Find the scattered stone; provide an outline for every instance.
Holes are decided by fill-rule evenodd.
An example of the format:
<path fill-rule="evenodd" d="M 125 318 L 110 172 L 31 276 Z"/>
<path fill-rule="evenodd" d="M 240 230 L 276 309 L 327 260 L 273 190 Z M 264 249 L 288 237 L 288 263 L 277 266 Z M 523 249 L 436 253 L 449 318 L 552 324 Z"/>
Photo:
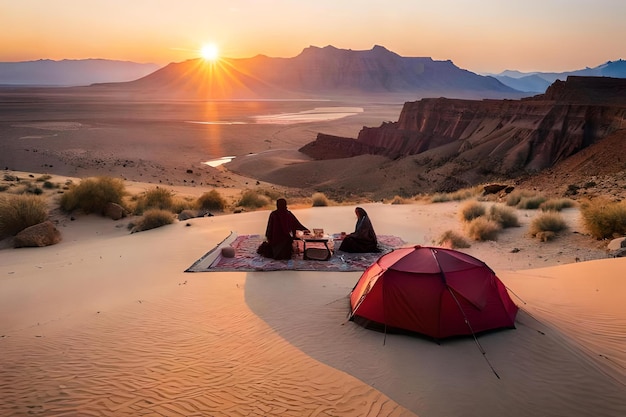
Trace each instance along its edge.
<path fill-rule="evenodd" d="M 518 248 L 513 248 L 511 251 L 511 253 L 516 253 L 520 252 L 520 249 Z"/>
<path fill-rule="evenodd" d="M 59 231 L 52 222 L 48 221 L 44 222 L 24 229 L 15 236 L 14 245 L 15 248 L 26 247 L 40 247 L 49 246 L 61 242 L 61 235 Z"/>

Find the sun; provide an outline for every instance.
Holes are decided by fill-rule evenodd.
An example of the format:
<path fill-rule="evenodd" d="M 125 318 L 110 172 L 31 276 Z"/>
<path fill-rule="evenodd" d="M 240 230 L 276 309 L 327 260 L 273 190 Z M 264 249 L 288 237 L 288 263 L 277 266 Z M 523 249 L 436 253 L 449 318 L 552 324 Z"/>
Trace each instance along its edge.
<path fill-rule="evenodd" d="M 203 59 L 209 61 L 216 61 L 219 57 L 219 52 L 218 47 L 214 44 L 207 44 L 202 46 L 200 53 Z"/>

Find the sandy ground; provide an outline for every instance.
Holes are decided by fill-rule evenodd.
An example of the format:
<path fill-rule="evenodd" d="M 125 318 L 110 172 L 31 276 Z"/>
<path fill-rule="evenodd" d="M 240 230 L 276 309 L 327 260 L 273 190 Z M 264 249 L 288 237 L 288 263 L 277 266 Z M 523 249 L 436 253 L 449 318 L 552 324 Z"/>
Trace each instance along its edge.
<path fill-rule="evenodd" d="M 562 212 L 570 229 L 553 241 L 542 243 L 525 235 L 536 211 L 518 211 L 521 226 L 501 233 L 497 242 L 474 243 L 464 251 L 486 262 L 506 284 L 520 308 L 515 329 L 481 335 L 478 340 L 484 356 L 472 338 L 455 339 L 438 344 L 419 338 L 373 332 L 347 321 L 348 296 L 361 273 L 276 272 L 184 273 L 186 269 L 230 233 L 263 234 L 269 211 L 221 215 L 180 222 L 151 231 L 129 234 L 127 218 L 118 222 L 94 216 L 55 216 L 63 241 L 47 248 L 0 249 L 0 416 L 90 416 L 504 416 L 626 416 L 626 331 L 624 259 L 607 259 L 605 244 L 586 237 L 576 208 Z M 206 103 L 161 103 L 51 96 L 32 101 L 6 94 L 0 102 L 0 168 L 52 175 L 54 183 L 98 174 L 126 178 L 129 191 L 137 193 L 164 184 L 180 195 L 196 195 L 215 187 L 231 199 L 257 181 L 201 162 L 230 155 L 264 173 L 301 160 L 295 149 L 314 139 L 317 132 L 355 137 L 362 126 L 375 126 L 386 120 L 396 120 L 401 106 L 394 102 L 366 105 L 363 112 L 333 121 L 253 125 L 232 123 L 253 115 L 268 117 L 326 107 L 329 103 L 241 103 L 227 107 Z M 378 233 L 400 236 L 409 244 L 433 245 L 444 230 L 460 230 L 459 203 L 437 204 L 364 204 Z M 293 207 L 302 223 L 331 232 L 350 231 L 354 228 L 354 206 Z M 299 171 L 302 181 L 316 172 Z M 346 107 L 354 103 L 334 103 Z"/>
<path fill-rule="evenodd" d="M 146 232 L 129 234 L 123 223 L 92 216 L 79 216 L 75 221 L 59 224 L 64 241 L 48 248 L 0 249 L 0 415 L 11 415 L 324 416 L 530 416 L 623 416 L 626 412 L 626 316 L 622 305 L 626 282 L 622 278 L 625 259 L 607 259 L 600 249 L 568 247 L 566 239 L 543 243 L 523 236 L 531 212 L 521 225 L 496 243 L 475 243 L 467 252 L 485 261 L 514 293 L 513 299 L 521 308 L 514 329 L 479 336 L 478 341 L 486 353 L 482 355 L 472 337 L 436 343 L 415 337 L 377 333 L 347 321 L 349 293 L 361 274 L 352 272 L 322 273 L 311 272 L 189 273 L 182 272 L 232 231 L 242 234 L 263 232 L 268 211 L 193 219 Z M 409 244 L 431 244 L 444 229 L 459 228 L 458 203 L 396 205 L 364 204 L 378 233 L 399 235 Z M 353 229 L 353 206 L 293 209 L 301 221 L 311 227 L 322 227 L 329 232 Z M 578 219 L 576 210 L 565 213 L 572 224 Z"/>

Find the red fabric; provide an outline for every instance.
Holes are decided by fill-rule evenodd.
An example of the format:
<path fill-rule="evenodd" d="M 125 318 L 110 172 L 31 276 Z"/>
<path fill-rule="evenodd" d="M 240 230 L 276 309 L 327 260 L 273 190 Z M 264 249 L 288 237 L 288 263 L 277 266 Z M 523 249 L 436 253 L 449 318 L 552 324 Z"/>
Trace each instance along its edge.
<path fill-rule="evenodd" d="M 424 334 L 437 339 L 458 335 L 467 335 L 493 329 L 514 327 L 514 321 L 518 309 L 509 296 L 504 286 L 491 269 L 481 261 L 469 255 L 449 249 L 417 246 L 410 248 L 401 248 L 381 257 L 362 274 L 350 297 L 352 315 L 392 327 Z"/>

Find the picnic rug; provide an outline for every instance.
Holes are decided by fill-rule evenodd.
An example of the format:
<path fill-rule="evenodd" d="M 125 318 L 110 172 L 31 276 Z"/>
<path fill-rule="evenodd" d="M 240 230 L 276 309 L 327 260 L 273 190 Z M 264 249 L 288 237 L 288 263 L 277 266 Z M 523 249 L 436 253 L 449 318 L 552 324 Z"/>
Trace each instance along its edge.
<path fill-rule="evenodd" d="M 213 272 L 252 271 L 274 271 L 287 270 L 310 271 L 363 271 L 373 263 L 381 256 L 393 250 L 406 244 L 401 238 L 389 235 L 378 235 L 378 245 L 381 251 L 376 253 L 348 253 L 340 251 L 334 251 L 330 259 L 326 261 L 312 260 L 304 260 L 301 254 L 296 254 L 289 260 L 275 260 L 263 257 L 255 252 L 264 239 L 262 235 L 238 235 L 233 231 L 231 234 L 188 268 L 184 272 Z M 235 257 L 229 258 L 221 256 L 222 248 L 229 246 L 235 248 Z M 333 235 L 333 239 L 329 244 L 339 247 L 340 243 L 338 239 L 339 235 Z"/>

